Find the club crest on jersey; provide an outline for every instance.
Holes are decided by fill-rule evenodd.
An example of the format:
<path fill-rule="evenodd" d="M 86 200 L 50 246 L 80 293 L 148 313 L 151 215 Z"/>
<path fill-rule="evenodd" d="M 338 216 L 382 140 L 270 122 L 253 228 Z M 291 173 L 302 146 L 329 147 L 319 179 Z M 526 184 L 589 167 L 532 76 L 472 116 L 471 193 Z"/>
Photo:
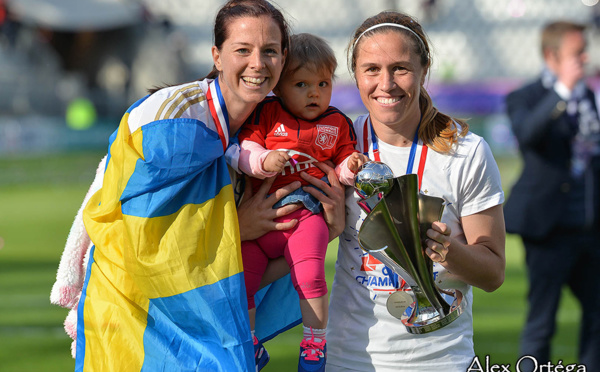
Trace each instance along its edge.
<path fill-rule="evenodd" d="M 337 140 L 338 134 L 338 128 L 334 126 L 324 125 L 317 125 L 317 134 L 315 144 L 321 148 L 321 149 L 325 150 L 333 148 Z"/>

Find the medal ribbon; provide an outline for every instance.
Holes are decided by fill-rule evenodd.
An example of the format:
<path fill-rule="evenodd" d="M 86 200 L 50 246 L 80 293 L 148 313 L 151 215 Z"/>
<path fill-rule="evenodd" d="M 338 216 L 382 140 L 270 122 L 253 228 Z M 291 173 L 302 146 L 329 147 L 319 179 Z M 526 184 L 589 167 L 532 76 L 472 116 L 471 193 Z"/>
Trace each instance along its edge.
<path fill-rule="evenodd" d="M 209 88 L 206 94 L 206 97 L 211 115 L 214 121 L 217 132 L 221 140 L 223 146 L 223 150 L 226 151 L 229 144 L 229 125 L 228 114 L 223 96 L 220 89 L 218 78 L 209 84 Z"/>
<path fill-rule="evenodd" d="M 368 134 L 370 129 L 374 160 L 380 162 L 381 162 L 378 145 L 378 140 L 369 117 L 365 122 L 363 132 L 363 145 L 364 155 L 368 157 L 369 147 Z M 418 138 L 418 131 L 420 124 L 418 125 L 413 141 L 411 145 L 410 153 L 406 171 L 406 174 L 411 173 L 414 165 L 414 162 L 419 139 Z M 418 175 L 418 183 L 419 191 L 421 188 L 422 181 L 427 155 L 428 147 L 423 143 L 419 164 L 417 175 Z"/>

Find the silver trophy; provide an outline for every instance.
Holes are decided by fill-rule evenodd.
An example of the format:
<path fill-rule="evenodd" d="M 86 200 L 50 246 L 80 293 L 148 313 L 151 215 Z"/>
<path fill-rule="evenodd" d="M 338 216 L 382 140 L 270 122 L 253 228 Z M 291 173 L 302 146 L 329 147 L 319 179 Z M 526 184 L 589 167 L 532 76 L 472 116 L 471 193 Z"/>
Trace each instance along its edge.
<path fill-rule="evenodd" d="M 445 204 L 444 199 L 425 195 L 419 192 L 417 175 L 409 174 L 395 178 L 388 166 L 377 161 L 364 164 L 355 177 L 355 190 L 361 199 L 358 203 L 367 215 L 359 230 L 358 241 L 361 248 L 383 263 L 406 281 L 412 291 L 412 295 L 402 290 L 392 293 L 387 300 L 387 308 L 391 315 L 401 320 L 411 334 L 422 334 L 437 330 L 449 324 L 461 314 L 466 306 L 466 301 L 459 290 L 440 290 L 433 279 L 433 262 L 425 253 L 426 232 L 434 221 L 440 221 Z"/>

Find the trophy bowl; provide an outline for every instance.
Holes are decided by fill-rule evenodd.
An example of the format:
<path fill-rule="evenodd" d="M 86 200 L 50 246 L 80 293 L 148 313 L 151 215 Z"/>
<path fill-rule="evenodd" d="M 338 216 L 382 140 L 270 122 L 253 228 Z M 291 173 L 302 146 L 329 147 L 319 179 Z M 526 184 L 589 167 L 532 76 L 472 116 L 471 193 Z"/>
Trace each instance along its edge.
<path fill-rule="evenodd" d="M 419 192 L 417 175 L 409 174 L 393 179 L 393 184 L 389 189 L 381 188 L 380 199 L 376 204 L 370 203 L 365 209 L 365 199 L 357 203 L 368 213 L 359 230 L 358 241 L 361 248 L 383 263 L 402 278 L 410 286 L 412 294 L 401 290 L 391 294 L 388 299 L 387 308 L 391 315 L 401 320 L 411 334 L 419 334 L 431 332 L 450 324 L 463 312 L 466 306 L 466 300 L 459 290 L 440 290 L 435 283 L 433 276 L 433 262 L 425 253 L 426 231 L 430 228 L 432 223 L 441 219 L 445 203 L 444 199 L 425 195 Z M 386 175 L 375 177 L 378 181 Z"/>

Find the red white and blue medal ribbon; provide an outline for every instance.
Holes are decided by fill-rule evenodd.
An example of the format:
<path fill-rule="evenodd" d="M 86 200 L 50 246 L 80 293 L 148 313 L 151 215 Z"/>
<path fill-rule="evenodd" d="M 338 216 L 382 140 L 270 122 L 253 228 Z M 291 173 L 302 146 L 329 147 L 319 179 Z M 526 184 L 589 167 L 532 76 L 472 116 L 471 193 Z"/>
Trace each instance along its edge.
<path fill-rule="evenodd" d="M 209 109 L 215 125 L 218 134 L 221 140 L 223 147 L 225 152 L 229 144 L 229 139 L 230 135 L 229 130 L 229 124 L 228 115 L 224 99 L 221 93 L 218 78 L 209 84 L 209 88 L 206 97 Z"/>
<path fill-rule="evenodd" d="M 369 156 L 369 132 L 370 135 L 374 160 L 380 162 L 380 157 L 377 137 L 369 117 L 365 121 L 363 131 L 363 152 L 365 156 Z M 418 126 L 417 128 L 411 147 L 406 170 L 406 174 L 412 173 L 415 158 L 419 140 L 418 137 Z M 424 143 L 422 147 L 417 174 L 418 178 L 418 183 L 419 191 L 421 188 L 422 181 L 428 148 Z"/>

